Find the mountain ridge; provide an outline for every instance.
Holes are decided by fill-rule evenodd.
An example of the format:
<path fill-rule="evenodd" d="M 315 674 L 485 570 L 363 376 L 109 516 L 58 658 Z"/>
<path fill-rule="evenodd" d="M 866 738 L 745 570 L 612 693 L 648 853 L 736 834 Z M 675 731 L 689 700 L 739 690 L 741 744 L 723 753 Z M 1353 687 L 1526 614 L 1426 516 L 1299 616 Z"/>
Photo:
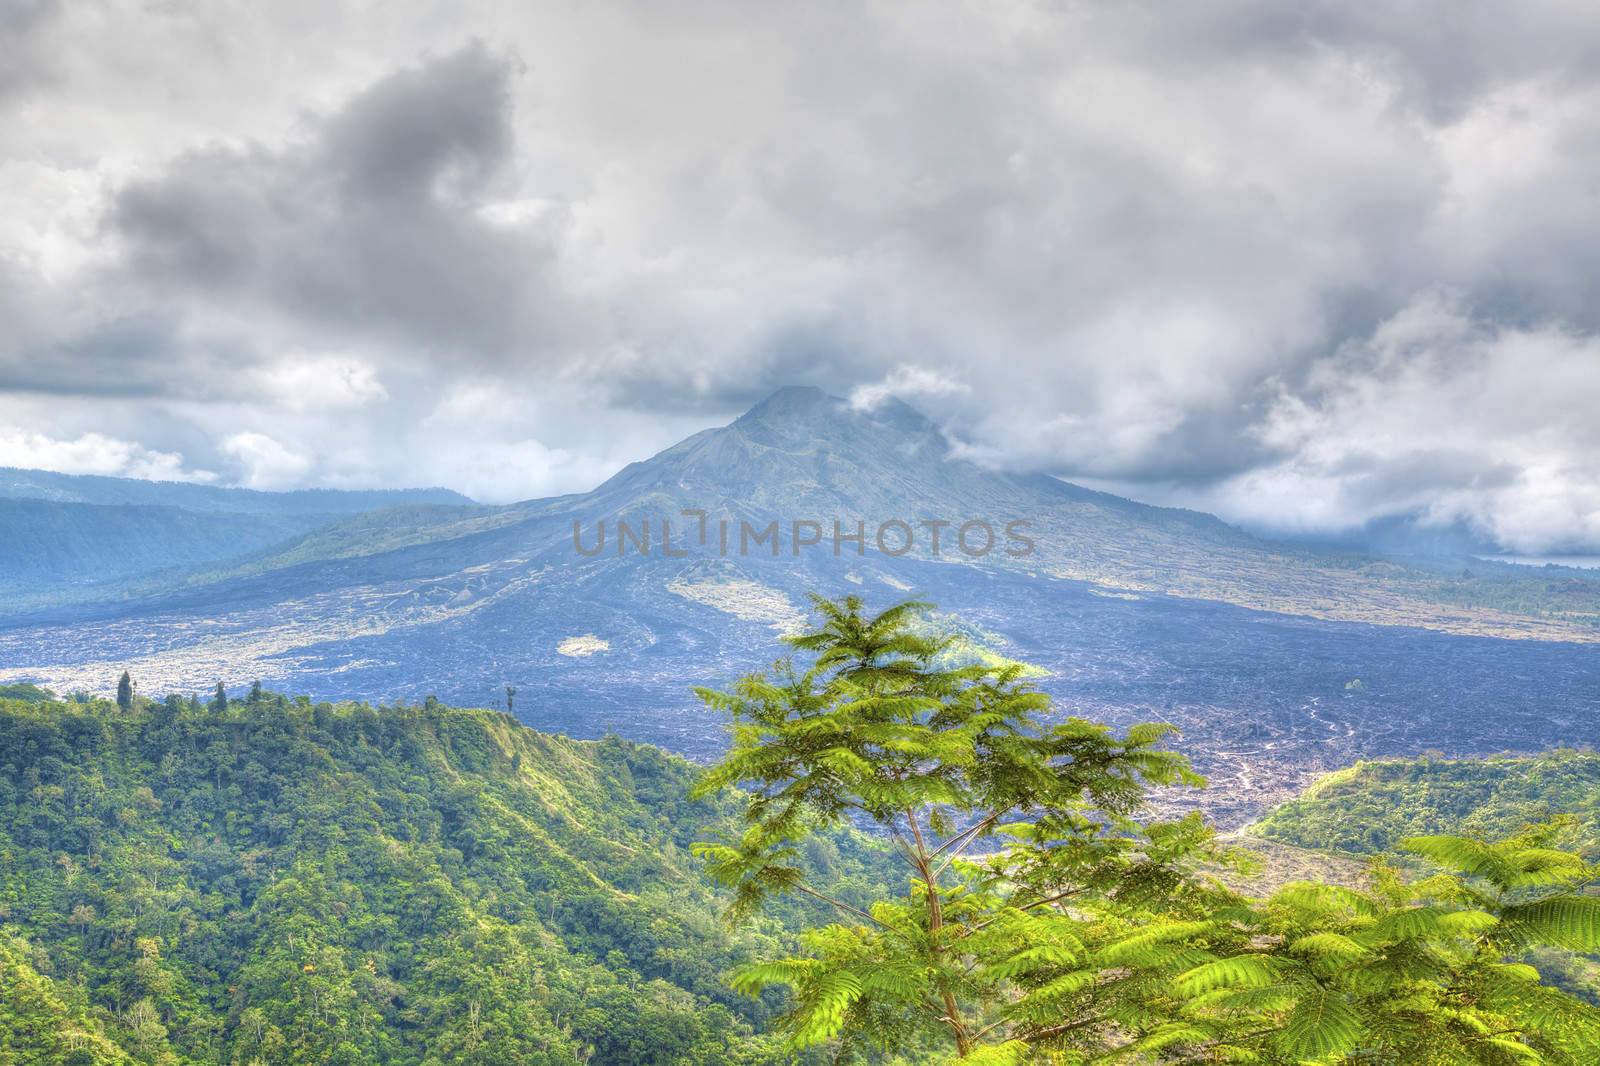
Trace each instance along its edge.
<path fill-rule="evenodd" d="M 256 554 L 352 516 L 407 507 L 475 505 L 462 495 L 443 489 L 357 490 L 320 489 L 273 492 L 210 485 L 0 468 L 0 591 L 12 598 L 11 611 L 53 596 L 73 599 L 124 598 L 142 588 L 158 588 L 166 580 L 190 580 L 193 571 Z"/>
<path fill-rule="evenodd" d="M 203 483 L 64 473 L 26 468 L 0 467 L 0 498 L 32 498 L 74 503 L 168 505 L 194 511 L 221 511 L 235 513 L 349 513 L 406 503 L 473 504 L 472 500 L 456 491 L 440 487 L 385 489 L 348 489 L 316 488 L 275 491 Z"/>
<path fill-rule="evenodd" d="M 1600 641 L 1600 581 L 1575 580 L 1564 586 L 1470 561 L 1455 575 L 1436 566 L 1408 566 L 1351 550 L 1265 541 L 1205 513 L 1143 504 L 1043 475 L 988 470 L 962 457 L 933 422 L 897 398 L 865 411 L 812 386 L 779 389 L 726 426 L 701 431 L 647 459 L 631 463 L 589 492 L 499 506 L 431 503 L 432 489 L 408 505 L 341 517 L 274 548 L 258 543 L 234 562 L 216 561 L 174 579 L 108 588 L 108 601 L 139 602 L 210 583 L 314 563 L 363 558 L 459 540 L 470 553 L 469 539 L 499 529 L 519 529 L 522 543 L 507 546 L 518 555 L 557 558 L 571 523 L 593 526 L 622 517 L 679 523 L 686 508 L 733 520 L 904 522 L 914 527 L 933 517 L 958 525 L 971 519 L 995 526 L 1018 520 L 1037 530 L 1038 551 L 1019 561 L 995 554 L 984 562 L 1013 565 L 1117 589 L 1211 600 L 1310 617 L 1420 626 L 1464 633 Z M 13 618 L 30 608 L 24 601 L 11 607 Z M 910 554 L 928 556 L 924 542 Z M 321 497 L 289 494 L 296 501 Z"/>

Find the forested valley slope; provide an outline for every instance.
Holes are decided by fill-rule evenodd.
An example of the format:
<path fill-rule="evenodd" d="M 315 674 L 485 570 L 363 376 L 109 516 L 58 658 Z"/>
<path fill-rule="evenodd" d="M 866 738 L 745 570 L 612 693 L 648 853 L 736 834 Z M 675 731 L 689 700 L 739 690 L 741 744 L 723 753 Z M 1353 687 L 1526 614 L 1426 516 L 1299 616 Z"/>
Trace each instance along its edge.
<path fill-rule="evenodd" d="M 427 706 L 330 705 L 262 693 L 221 706 L 189 700 L 64 703 L 39 690 L 14 686 L 0 702 L 0 1063 L 206 1063 L 757 1064 L 795 1061 L 762 1031 L 776 1004 L 737 995 L 721 980 L 726 969 L 777 949 L 810 903 L 732 932 L 688 847 L 728 824 L 728 805 L 687 800 L 693 767 L 657 749 L 613 739 L 585 743 L 530 731 L 498 712 Z M 858 837 L 814 843 L 807 856 L 845 896 L 876 864 Z"/>

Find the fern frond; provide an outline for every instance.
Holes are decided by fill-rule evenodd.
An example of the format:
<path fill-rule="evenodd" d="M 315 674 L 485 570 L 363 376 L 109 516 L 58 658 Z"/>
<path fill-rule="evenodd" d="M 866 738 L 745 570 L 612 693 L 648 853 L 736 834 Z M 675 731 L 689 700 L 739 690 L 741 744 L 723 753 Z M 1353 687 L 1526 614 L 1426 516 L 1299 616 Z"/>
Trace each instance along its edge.
<path fill-rule="evenodd" d="M 1548 944 L 1583 952 L 1600 951 L 1600 897 L 1567 895 L 1506 907 L 1502 914 L 1502 924 L 1509 939 L 1516 945 Z"/>
<path fill-rule="evenodd" d="M 1050 981 L 1026 994 L 1019 1003 L 1030 1009 L 1036 1006 L 1052 1004 L 1059 1000 L 1075 995 L 1093 986 L 1096 978 L 1095 971 L 1072 971 Z"/>
<path fill-rule="evenodd" d="M 1216 960 L 1188 970 L 1176 979 L 1175 986 L 1182 995 L 1194 995 L 1222 988 L 1258 988 L 1273 984 L 1279 980 L 1278 968 L 1269 957 L 1262 955 L 1241 955 Z"/>
<path fill-rule="evenodd" d="M 1364 1032 L 1361 1016 L 1342 995 L 1332 990 L 1316 988 L 1301 997 L 1273 1041 L 1279 1052 L 1293 1061 L 1323 1060 L 1346 1054 L 1356 1046 Z"/>
<path fill-rule="evenodd" d="M 1449 869 L 1470 875 L 1483 877 L 1502 886 L 1515 871 L 1492 846 L 1469 838 L 1449 835 L 1424 835 L 1400 840 L 1398 846 L 1402 849 L 1421 856 Z"/>
<path fill-rule="evenodd" d="M 1301 937 L 1291 942 L 1288 947 L 1291 952 L 1316 959 L 1344 962 L 1372 956 L 1372 951 L 1348 936 L 1335 932 L 1322 932 Z"/>
<path fill-rule="evenodd" d="M 801 1004 L 792 1015 L 791 1041 L 797 1047 L 805 1047 L 824 1042 L 838 1035 L 843 1028 L 848 1010 L 862 996 L 863 988 L 860 979 L 853 973 L 846 971 L 835 971 L 819 978 L 807 988 Z"/>
<path fill-rule="evenodd" d="M 779 961 L 751 964 L 740 968 L 729 975 L 728 983 L 736 992 L 753 997 L 758 996 L 766 988 L 779 985 L 798 986 L 817 971 L 822 965 L 819 961 L 808 959 L 789 959 Z"/>

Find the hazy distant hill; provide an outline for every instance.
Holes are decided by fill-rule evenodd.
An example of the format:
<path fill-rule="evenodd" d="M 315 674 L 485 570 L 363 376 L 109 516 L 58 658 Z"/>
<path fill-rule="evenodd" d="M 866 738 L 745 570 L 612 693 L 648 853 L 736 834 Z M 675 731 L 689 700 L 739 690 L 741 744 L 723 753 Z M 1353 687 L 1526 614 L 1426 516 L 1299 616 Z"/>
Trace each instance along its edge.
<path fill-rule="evenodd" d="M 196 512 L 266 515 L 303 515 L 325 520 L 327 516 L 349 514 L 405 504 L 469 504 L 473 501 L 452 490 L 437 488 L 385 490 L 342 490 L 320 489 L 274 492 L 197 484 L 87 475 L 69 475 L 45 471 L 0 467 L 0 498 L 37 499 L 69 503 L 168 506 Z"/>
<path fill-rule="evenodd" d="M 15 596 L 14 604 L 84 595 L 84 586 L 112 586 L 120 580 L 238 558 L 300 536 L 345 516 L 403 505 L 471 504 L 466 498 L 448 490 L 346 491 L 314 490 L 281 493 L 0 468 L 0 593 Z"/>
<path fill-rule="evenodd" d="M 176 567 L 187 567 L 239 555 L 301 534 L 308 523 L 306 516 L 261 514 L 246 516 L 221 512 L 193 512 L 170 506 L 64 503 L 35 499 L 0 499 L 0 592 L 78 585 Z"/>
<path fill-rule="evenodd" d="M 1467 524 L 1459 521 L 1444 525 L 1430 524 L 1421 513 L 1377 518 L 1358 528 L 1336 536 L 1312 535 L 1291 539 L 1332 552 L 1357 551 L 1416 560 L 1454 560 L 1499 554 L 1501 549 Z"/>
<path fill-rule="evenodd" d="M 343 518 L 289 541 L 172 575 L 123 580 L 102 596 L 12 603 L 9 624 L 0 623 L 0 682 L 37 680 L 63 690 L 108 691 L 125 667 L 149 690 L 198 690 L 255 679 L 323 695 L 419 699 L 430 691 L 459 704 L 494 704 L 508 683 L 539 694 L 516 708 L 529 724 L 591 737 L 609 729 L 695 754 L 720 748 L 720 732 L 687 690 L 764 664 L 780 651 L 774 639 L 804 612 L 807 593 L 860 591 L 876 604 L 916 594 L 960 615 L 967 640 L 1044 667 L 1042 683 L 1062 701 L 1117 723 L 1156 716 L 1178 722 L 1207 772 L 1226 784 L 1207 799 L 1237 821 L 1290 794 L 1310 776 L 1367 757 L 1440 749 L 1458 755 L 1600 740 L 1600 656 L 1594 655 L 1600 574 L 1536 571 L 1456 560 L 1414 566 L 1359 553 L 1268 543 L 1201 513 L 1148 506 L 1044 477 L 991 472 L 964 460 L 931 422 L 898 401 L 865 412 L 810 388 L 777 392 L 730 425 L 705 431 L 624 470 L 591 492 L 503 507 L 408 506 Z M 790 541 L 794 520 L 868 530 L 866 550 L 825 540 L 795 555 Z M 873 533 L 894 518 L 914 526 L 919 548 L 901 557 L 876 550 Z M 981 558 L 959 550 L 954 535 L 966 520 L 990 522 L 997 545 Z M 650 552 L 618 552 L 617 519 L 652 529 Z M 1007 556 L 1006 523 L 1026 521 L 1034 553 Z M 739 546 L 742 522 L 761 532 L 776 520 L 781 541 Z M 935 558 L 924 519 L 949 521 Z M 577 551 L 572 533 L 591 551 L 603 521 L 609 537 L 597 555 Z M 707 539 L 681 513 L 704 510 Z M 661 521 L 672 522 L 672 555 L 662 550 Z M 724 520 L 731 532 L 728 552 L 718 546 Z"/>

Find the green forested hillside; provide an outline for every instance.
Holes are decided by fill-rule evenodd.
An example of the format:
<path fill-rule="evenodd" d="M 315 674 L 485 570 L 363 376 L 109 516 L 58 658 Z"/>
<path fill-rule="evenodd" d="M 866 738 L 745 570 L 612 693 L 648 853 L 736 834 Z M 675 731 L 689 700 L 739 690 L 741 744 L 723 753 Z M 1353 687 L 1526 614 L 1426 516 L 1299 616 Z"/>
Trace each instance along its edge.
<path fill-rule="evenodd" d="M 1401 759 L 1366 761 L 1324 777 L 1298 799 L 1277 807 L 1251 828 L 1255 835 L 1304 848 L 1362 854 L 1386 852 L 1407 836 L 1455 833 L 1492 837 L 1512 835 L 1527 826 L 1563 816 L 1571 817 L 1562 842 L 1594 859 L 1600 851 L 1600 753 L 1562 749 L 1534 756 L 1479 759 Z M 1537 950 L 1525 956 L 1559 987 L 1600 1004 L 1600 958 Z"/>
<path fill-rule="evenodd" d="M 428 707 L 334 706 L 267 695 L 217 708 L 187 698 L 133 707 L 0 698 L 0 1063 L 760 1063 L 793 1061 L 759 1030 L 778 1003 L 736 997 L 721 980 L 727 968 L 777 949 L 804 907 L 733 933 L 687 848 L 725 822 L 725 807 L 686 799 L 693 768 L 654 749 L 612 740 L 586 744 L 536 733 L 495 712 Z M 848 895 L 870 855 L 852 837 L 810 845 L 808 858 Z"/>
<path fill-rule="evenodd" d="M 1252 827 L 1257 835 L 1301 847 L 1369 854 L 1388 850 L 1406 836 L 1442 833 L 1503 836 L 1559 814 L 1574 815 L 1574 841 L 1593 848 L 1600 844 L 1600 753 L 1558 750 L 1536 756 L 1477 759 L 1399 759 L 1366 761 L 1324 777 L 1299 798 L 1275 809 Z"/>

